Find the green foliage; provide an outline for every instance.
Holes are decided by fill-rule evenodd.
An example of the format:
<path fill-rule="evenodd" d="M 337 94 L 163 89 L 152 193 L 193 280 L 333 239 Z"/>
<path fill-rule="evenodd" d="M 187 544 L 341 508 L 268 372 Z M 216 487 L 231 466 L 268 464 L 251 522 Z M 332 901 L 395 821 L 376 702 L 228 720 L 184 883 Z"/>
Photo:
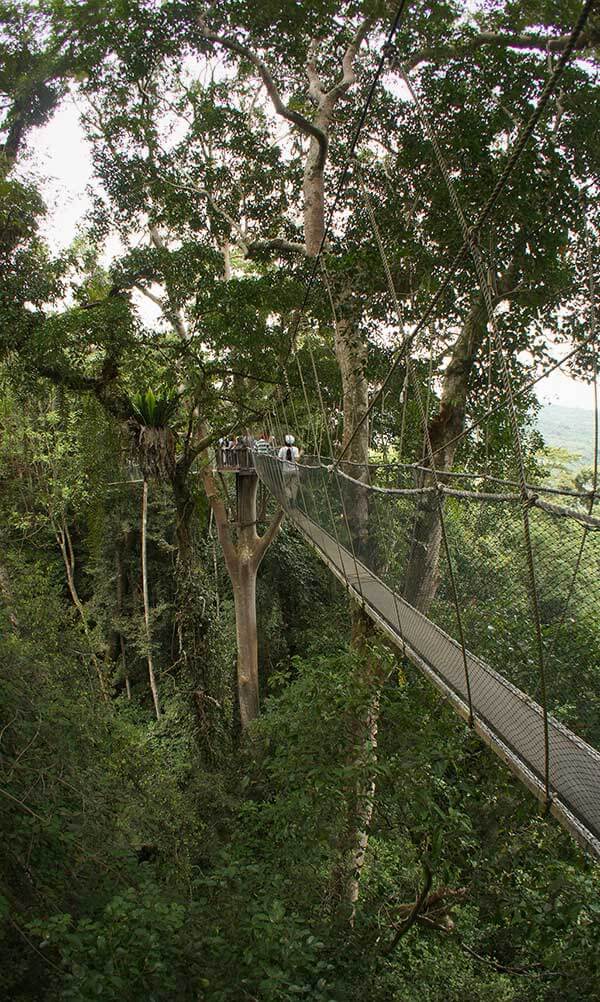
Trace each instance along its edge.
<path fill-rule="evenodd" d="M 1 2 L 0 87 L 4 147 L 0 168 L 0 343 L 3 361 L 0 407 L 0 504 L 4 549 L 0 559 L 0 833 L 6 852 L 0 867 L 0 991 L 14 1001 L 127 1000 L 378 1002 L 592 1002 L 599 993 L 598 871 L 461 724 L 422 678 L 375 642 L 360 654 L 348 647 L 349 621 L 343 592 L 286 526 L 263 561 L 258 589 L 263 716 L 240 741 L 233 694 L 236 630 L 230 581 L 209 528 L 207 502 L 188 463 L 206 430 L 257 422 L 285 395 L 303 446 L 340 440 L 342 384 L 334 349 L 340 319 L 348 319 L 366 355 L 369 388 L 381 385 L 396 342 L 397 323 L 370 223 L 349 175 L 326 249 L 327 281 L 315 280 L 300 330 L 295 325 L 312 264 L 301 250 L 306 137 L 278 126 L 254 63 L 203 38 L 196 4 L 129 0 Z M 598 176 L 599 89 L 585 52 L 566 69 L 556 115 L 547 115 L 479 239 L 491 272 L 512 277 L 508 311 L 497 313 L 515 388 L 521 391 L 547 352 L 548 327 L 558 344 L 581 342 L 589 333 L 580 195 L 587 178 Z M 575 2 L 501 2 L 478 7 L 416 1 L 399 27 L 399 52 L 428 51 L 415 73 L 469 221 L 475 217 L 505 165 L 511 138 L 548 79 L 548 52 L 473 43 L 479 30 L 562 36 L 578 16 Z M 420 319 L 463 237 L 411 102 L 393 85 L 375 92 L 361 155 L 407 330 Z M 534 696 L 537 676 L 519 517 L 449 502 L 446 513 L 468 644 Z M 567 521 L 558 530 L 532 512 L 531 523 L 553 712 L 598 741 L 597 541 L 586 538 L 585 562 L 567 605 L 581 540 L 581 528 Z M 391 12 L 380 0 L 303 3 L 222 0 L 203 12 L 212 29 L 243 40 L 263 59 L 290 110 L 313 115 L 305 77 L 310 39 L 320 40 L 314 61 L 326 87 L 339 80 L 341 56 L 367 13 L 372 44 L 382 37 Z M 86 126 L 95 169 L 94 207 L 84 235 L 55 260 L 42 239 L 46 209 L 20 158 L 32 129 L 47 122 L 68 83 L 90 107 Z M 143 469 L 163 476 L 149 491 L 148 558 L 152 644 L 164 715 L 152 720 L 140 589 L 139 489 L 122 478 L 123 424 L 136 425 Z M 421 459 L 420 412 L 413 393 L 403 407 L 405 372 L 400 366 L 371 422 L 373 447 L 385 459 Z M 326 198 L 340 181 L 348 141 L 372 78 L 372 50 L 364 46 L 356 61 L 357 78 L 330 127 Z M 340 922 L 343 873 L 358 806 L 373 780 L 376 792 L 354 928 Z M 443 360 L 474 303 L 472 274 L 459 269 L 429 329 L 431 357 Z M 400 497 L 369 542 L 399 588 L 415 509 Z M 461 444 L 462 467 L 493 458 L 495 472 L 513 472 L 512 432 L 504 409 Z M 503 401 L 500 361 L 483 338 L 473 363 L 464 411 L 470 421 Z M 448 895 L 433 924 L 418 920 L 389 955 L 383 950 L 419 891 L 423 858 L 432 866 L 434 892 Z M 540 473 L 539 437 L 531 426 L 532 392 L 516 396 L 528 468 Z M 432 417 L 439 413 L 438 384 L 421 347 L 413 367 Z M 453 630 L 455 609 L 444 572 L 432 616 Z M 378 747 L 363 728 L 380 681 Z M 580 350 L 573 370 L 590 378 L 593 353 Z M 151 300 L 161 317 L 143 323 L 139 297 Z M 103 264 L 116 233 L 124 250 Z M 319 372 L 302 388 L 293 355 L 306 373 Z M 589 206 L 589 226 L 597 229 L 598 207 Z M 178 538 L 189 517 L 188 551 Z M 568 476 L 564 455 L 553 474 Z"/>
<path fill-rule="evenodd" d="M 133 410 L 140 423 L 146 427 L 159 428 L 165 427 L 177 407 L 178 397 L 176 393 L 162 392 L 156 393 L 150 388 L 144 392 L 140 392 L 134 395 L 132 399 Z"/>
<path fill-rule="evenodd" d="M 201 977 L 199 960 L 193 955 L 186 940 L 186 909 L 183 904 L 158 896 L 162 892 L 152 880 L 146 880 L 137 889 L 129 888 L 108 902 L 97 919 L 83 918 L 75 922 L 69 914 L 57 914 L 45 921 L 30 923 L 30 932 L 40 939 L 42 948 L 53 948 L 60 952 L 65 974 L 57 999 L 90 1002 L 100 997 L 108 1002 L 118 1002 L 125 996 L 133 1002 L 142 1002 L 149 998 L 166 1001 L 175 997 L 192 1000 L 201 997 L 206 980 Z"/>

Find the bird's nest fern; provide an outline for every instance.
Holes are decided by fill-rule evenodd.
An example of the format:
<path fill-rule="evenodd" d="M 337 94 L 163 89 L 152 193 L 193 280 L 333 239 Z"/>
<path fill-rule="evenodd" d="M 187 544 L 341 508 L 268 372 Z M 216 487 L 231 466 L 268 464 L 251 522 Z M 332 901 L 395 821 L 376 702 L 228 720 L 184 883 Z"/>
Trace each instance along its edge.
<path fill-rule="evenodd" d="M 132 399 L 133 419 L 130 423 L 132 452 L 139 463 L 145 478 L 152 477 L 160 479 L 171 479 L 175 469 L 175 437 L 169 423 L 175 412 L 178 402 L 178 394 L 168 391 L 156 393 L 150 388 L 144 392 L 137 392 Z"/>

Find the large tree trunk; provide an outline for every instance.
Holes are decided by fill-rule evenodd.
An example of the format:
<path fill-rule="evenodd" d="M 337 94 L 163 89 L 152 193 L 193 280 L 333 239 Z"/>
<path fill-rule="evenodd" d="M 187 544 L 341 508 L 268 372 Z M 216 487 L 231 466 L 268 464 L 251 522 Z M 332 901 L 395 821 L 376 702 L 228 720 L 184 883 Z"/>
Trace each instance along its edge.
<path fill-rule="evenodd" d="M 259 714 L 259 685 L 256 598 L 256 582 L 258 569 L 266 550 L 277 534 L 284 514 L 281 510 L 262 537 L 257 534 L 257 497 L 258 479 L 255 474 L 237 474 L 237 522 L 235 527 L 230 526 L 225 508 L 210 470 L 206 467 L 202 473 L 207 496 L 214 512 L 215 521 L 233 591 L 236 622 L 238 695 L 241 726 L 243 731 Z M 236 532 L 234 540 L 232 529 Z"/>
<path fill-rule="evenodd" d="M 256 600 L 256 581 L 257 573 L 252 561 L 245 561 L 240 563 L 233 586 L 236 626 L 237 648 L 237 674 L 239 709 L 242 731 L 259 715 L 259 686 Z"/>
<path fill-rule="evenodd" d="M 429 439 L 437 470 L 451 470 L 458 444 L 455 440 L 464 428 L 470 376 L 486 330 L 485 315 L 482 302 L 476 302 L 461 332 L 456 341 L 443 379 L 439 413 L 430 421 L 428 429 Z M 416 512 L 404 586 L 404 596 L 408 602 L 421 611 L 426 613 L 434 600 L 439 582 L 442 533 L 440 503 L 436 497 L 429 495 L 418 502 Z M 418 478 L 419 486 L 433 486 L 436 477 L 424 471 Z M 430 465 L 429 449 L 425 450 L 424 465 Z"/>
<path fill-rule="evenodd" d="M 372 641 L 376 631 L 374 624 L 359 606 L 353 606 L 352 645 L 357 654 L 357 682 L 366 698 L 362 709 L 349 724 L 352 735 L 348 766 L 357 776 L 345 794 L 346 814 L 339 847 L 338 858 L 332 874 L 331 888 L 337 920 L 343 924 L 354 925 L 360 890 L 360 882 L 369 842 L 369 835 L 375 802 L 376 790 L 375 776 L 381 688 L 383 683 L 383 664 L 372 649 Z"/>
<path fill-rule="evenodd" d="M 258 479 L 256 475 L 237 474 L 237 564 L 232 580 L 236 621 L 238 698 L 242 731 L 259 715 L 259 688 L 256 601 L 256 581 L 258 566 L 255 559 L 255 553 L 258 536 L 256 531 L 257 515 L 256 501 L 257 497 Z"/>
<path fill-rule="evenodd" d="M 355 479 L 366 484 L 368 480 L 369 427 L 367 419 L 358 427 L 368 407 L 368 382 L 366 377 L 367 351 L 366 345 L 349 317 L 345 315 L 345 304 L 343 300 L 338 303 L 335 330 L 335 350 L 342 381 L 344 426 L 342 444 L 343 449 L 350 443 L 345 455 L 346 463 L 342 462 L 342 469 Z M 345 481 L 341 487 L 344 500 L 345 513 L 352 537 L 355 555 L 366 560 L 369 553 L 369 507 L 368 490 Z M 344 299 L 349 295 L 345 292 Z"/>
<path fill-rule="evenodd" d="M 346 794 L 346 818 L 340 846 L 339 859 L 332 876 L 332 886 L 338 919 L 353 926 L 359 896 L 360 880 L 368 846 L 370 825 L 374 806 L 376 753 L 382 666 L 370 647 L 375 630 L 373 623 L 359 603 L 352 603 L 352 646 L 356 652 L 360 685 L 365 687 L 368 694 L 364 710 L 356 716 L 351 726 L 353 737 L 349 753 L 350 765 L 358 770 L 357 778 Z M 368 420 L 361 421 L 368 408 L 367 347 L 348 313 L 350 290 L 346 289 L 336 296 L 335 350 L 342 381 L 344 425 L 342 445 L 348 448 L 342 466 L 348 474 L 366 486 L 343 481 L 344 507 L 356 558 L 373 565 L 369 516 L 369 494 L 367 488 L 369 477 L 369 433 Z"/>
<path fill-rule="evenodd" d="M 309 154 L 305 163 L 303 191 L 304 199 L 304 223 L 305 245 L 307 255 L 313 257 L 317 255 L 320 249 L 324 234 L 324 164 L 320 145 L 313 137 L 310 142 Z"/>

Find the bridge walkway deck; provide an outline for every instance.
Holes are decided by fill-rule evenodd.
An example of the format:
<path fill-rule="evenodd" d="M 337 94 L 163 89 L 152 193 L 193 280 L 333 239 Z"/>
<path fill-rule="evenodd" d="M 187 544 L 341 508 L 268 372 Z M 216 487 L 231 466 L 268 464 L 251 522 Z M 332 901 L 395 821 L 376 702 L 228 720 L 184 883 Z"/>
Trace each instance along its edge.
<path fill-rule="evenodd" d="M 457 642 L 394 592 L 325 530 L 295 507 L 288 511 L 295 524 L 320 557 L 400 650 L 432 680 L 464 718 L 469 717 L 465 670 L 461 647 Z M 541 707 L 481 660 L 468 652 L 467 656 L 475 730 L 540 800 L 545 801 L 544 770 L 545 756 L 543 716 Z M 587 848 L 600 858 L 600 754 L 559 722 L 550 718 L 549 738 L 552 799 L 550 811 Z"/>

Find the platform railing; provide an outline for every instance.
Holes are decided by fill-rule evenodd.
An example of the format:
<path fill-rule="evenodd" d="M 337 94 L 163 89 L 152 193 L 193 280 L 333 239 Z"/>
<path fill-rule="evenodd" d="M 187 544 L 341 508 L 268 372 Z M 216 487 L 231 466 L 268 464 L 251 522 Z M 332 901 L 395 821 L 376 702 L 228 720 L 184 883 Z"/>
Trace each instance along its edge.
<path fill-rule="evenodd" d="M 254 462 L 252 449 L 246 446 L 236 446 L 231 448 L 227 447 L 217 447 L 215 450 L 215 461 L 217 470 L 228 472 L 254 472 Z"/>

